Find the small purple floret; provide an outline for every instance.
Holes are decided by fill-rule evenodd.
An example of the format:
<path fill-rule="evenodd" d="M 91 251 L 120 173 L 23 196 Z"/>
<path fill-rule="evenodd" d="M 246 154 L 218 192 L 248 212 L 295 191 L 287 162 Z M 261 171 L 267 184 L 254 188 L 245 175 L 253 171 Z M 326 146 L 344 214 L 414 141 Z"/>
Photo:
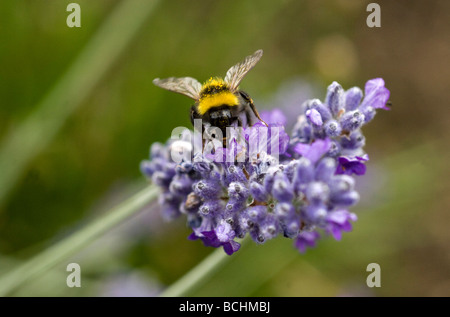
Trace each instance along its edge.
<path fill-rule="evenodd" d="M 368 161 L 369 159 L 368 155 L 366 154 L 362 156 L 359 156 L 349 157 L 343 156 L 339 157 L 338 160 L 339 165 L 338 165 L 336 170 L 336 174 L 343 174 L 350 175 L 354 174 L 359 175 L 364 175 L 366 171 L 366 165 L 362 162 Z"/>
<path fill-rule="evenodd" d="M 351 213 L 346 210 L 336 210 L 338 211 L 333 211 L 329 213 L 326 217 L 326 221 L 327 223 L 326 228 L 326 232 L 333 235 L 334 238 L 339 241 L 342 237 L 342 232 L 347 232 L 352 230 L 352 226 L 351 222 L 357 221 L 357 217 L 355 214 Z"/>
<path fill-rule="evenodd" d="M 391 110 L 385 105 L 389 99 L 390 95 L 390 91 L 385 87 L 385 81 L 381 78 L 377 78 L 370 80 L 366 83 L 365 88 L 365 96 L 360 107 L 364 107 L 369 106 L 376 109 L 380 108 L 386 110 Z"/>
<path fill-rule="evenodd" d="M 295 246 L 299 251 L 301 253 L 305 253 L 307 247 L 311 247 L 309 248 L 315 247 L 316 243 L 316 241 L 320 238 L 320 234 L 316 231 L 304 231 L 300 233 L 299 233 L 297 237 L 295 242 Z"/>

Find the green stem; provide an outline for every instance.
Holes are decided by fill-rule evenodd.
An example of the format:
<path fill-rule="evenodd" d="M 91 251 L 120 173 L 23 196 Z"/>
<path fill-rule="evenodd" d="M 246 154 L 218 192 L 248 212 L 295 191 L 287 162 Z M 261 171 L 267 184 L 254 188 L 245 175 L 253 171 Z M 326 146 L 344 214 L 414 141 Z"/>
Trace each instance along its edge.
<path fill-rule="evenodd" d="M 231 256 L 227 255 L 222 248 L 218 248 L 209 255 L 206 258 L 178 280 L 163 291 L 160 295 L 162 297 L 174 297 L 185 296 L 193 290 L 198 287 L 227 263 L 232 260 L 237 256 L 236 254 Z M 248 238 L 244 238 L 241 242 L 241 248 L 248 240 Z"/>
<path fill-rule="evenodd" d="M 158 1 L 131 1 L 127 0 L 121 2 L 93 36 L 67 71 L 56 84 L 36 107 L 33 113 L 5 137 L 0 147 L 0 206 L 24 173 L 28 164 L 47 146 L 63 125 L 67 119 L 89 95 L 102 78 L 125 49 L 153 9 Z"/>
<path fill-rule="evenodd" d="M 92 222 L 82 229 L 45 250 L 0 278 L 0 296 L 4 296 L 9 294 L 29 280 L 44 273 L 77 252 L 114 227 L 135 215 L 146 205 L 158 196 L 159 190 L 154 186 L 149 186 L 132 197 L 115 207 L 103 216 Z"/>

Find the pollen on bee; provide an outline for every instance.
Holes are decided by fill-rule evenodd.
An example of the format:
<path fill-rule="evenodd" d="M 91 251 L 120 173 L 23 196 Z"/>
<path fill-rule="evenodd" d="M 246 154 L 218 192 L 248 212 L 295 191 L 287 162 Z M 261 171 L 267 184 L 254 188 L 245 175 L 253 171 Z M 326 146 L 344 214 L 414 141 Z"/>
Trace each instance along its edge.
<path fill-rule="evenodd" d="M 222 88 L 226 86 L 225 83 L 222 78 L 218 77 L 211 77 L 203 84 L 202 89 L 204 89 L 208 87 L 213 87 Z"/>

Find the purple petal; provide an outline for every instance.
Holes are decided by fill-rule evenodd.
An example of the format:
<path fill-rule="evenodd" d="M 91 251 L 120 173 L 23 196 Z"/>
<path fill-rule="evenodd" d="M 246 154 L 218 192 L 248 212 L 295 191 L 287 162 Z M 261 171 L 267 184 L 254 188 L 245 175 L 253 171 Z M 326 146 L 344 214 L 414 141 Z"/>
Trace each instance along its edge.
<path fill-rule="evenodd" d="M 195 232 L 193 232 L 188 236 L 188 240 L 193 240 L 191 241 L 197 240 L 201 237 L 198 237 Z"/>
<path fill-rule="evenodd" d="M 342 238 L 342 233 L 339 227 L 335 226 L 333 226 L 330 230 L 330 232 L 333 236 L 335 239 L 335 240 L 340 241 Z"/>
<path fill-rule="evenodd" d="M 241 245 L 241 244 L 233 240 L 231 240 L 230 243 L 232 247 L 233 251 L 234 252 L 238 251 L 240 249 Z"/>
<path fill-rule="evenodd" d="M 350 157 L 342 156 L 338 158 L 338 162 L 339 164 L 336 170 L 336 174 L 343 174 L 350 175 L 354 174 L 359 175 L 364 175 L 366 171 L 366 167 L 364 163 L 361 162 L 368 161 L 369 157 L 366 153 L 365 155 L 361 156 Z"/>
<path fill-rule="evenodd" d="M 223 246 L 224 250 L 227 255 L 231 255 L 235 252 L 239 250 L 240 246 L 241 245 L 237 242 L 233 240 L 230 241 L 230 242 L 223 244 Z"/>
<path fill-rule="evenodd" d="M 232 255 L 233 253 L 233 249 L 231 245 L 231 243 L 225 243 L 223 246 L 223 248 L 226 254 L 228 255 Z"/>
<path fill-rule="evenodd" d="M 307 144 L 299 143 L 295 145 L 294 150 L 296 152 L 306 158 L 310 160 L 313 164 L 319 160 L 322 156 L 330 150 L 331 145 L 331 141 L 327 138 L 323 140 L 319 139 L 312 143 L 311 145 Z"/>
<path fill-rule="evenodd" d="M 352 164 L 352 166 L 348 169 L 351 171 L 355 174 L 358 175 L 365 175 L 366 171 L 366 165 L 362 163 L 358 162 L 356 162 Z"/>
<path fill-rule="evenodd" d="M 341 210 L 337 211 L 334 211 L 329 213 L 326 218 L 327 218 L 327 221 L 329 221 L 339 225 L 343 225 L 349 218 L 349 212 L 345 210 Z"/>
<path fill-rule="evenodd" d="M 368 161 L 369 159 L 369 158 L 368 154 L 364 154 L 363 156 L 356 156 L 356 158 L 360 161 Z"/>
<path fill-rule="evenodd" d="M 286 125 L 287 119 L 283 112 L 279 109 L 275 109 L 268 111 L 268 110 L 260 112 L 260 117 L 268 124 L 278 124 L 283 126 Z"/>
<path fill-rule="evenodd" d="M 216 234 L 214 230 L 210 231 L 204 231 L 200 233 L 205 237 L 202 237 L 201 239 L 205 246 L 215 247 L 219 247 L 221 244 L 219 240 L 217 238 Z"/>
<path fill-rule="evenodd" d="M 319 239 L 320 235 L 318 232 L 314 231 L 308 232 L 309 231 L 304 231 L 300 233 L 299 233 L 295 242 L 295 247 L 301 252 L 299 253 L 303 253 L 305 252 L 307 247 L 314 247 L 316 243 L 317 240 Z"/>
<path fill-rule="evenodd" d="M 362 107 L 370 106 L 376 109 L 381 108 L 386 110 L 390 110 L 386 105 L 390 95 L 390 91 L 385 87 L 385 81 L 381 78 L 377 78 L 370 80 L 366 83 L 365 88 L 365 96 L 361 106 Z"/>
<path fill-rule="evenodd" d="M 216 234 L 214 230 L 210 231 L 205 231 L 201 232 L 205 238 L 212 240 L 217 238 Z"/>
<path fill-rule="evenodd" d="M 357 216 L 354 214 L 346 210 L 338 210 L 329 213 L 326 217 L 327 224 L 326 231 L 332 234 L 335 239 L 339 241 L 342 237 L 342 232 L 345 231 L 347 232 L 352 230 L 352 225 L 350 221 L 354 222 L 357 220 Z"/>
<path fill-rule="evenodd" d="M 352 230 L 352 226 L 351 222 L 347 221 L 349 222 L 345 222 L 341 227 L 341 230 L 344 231 L 348 232 Z"/>

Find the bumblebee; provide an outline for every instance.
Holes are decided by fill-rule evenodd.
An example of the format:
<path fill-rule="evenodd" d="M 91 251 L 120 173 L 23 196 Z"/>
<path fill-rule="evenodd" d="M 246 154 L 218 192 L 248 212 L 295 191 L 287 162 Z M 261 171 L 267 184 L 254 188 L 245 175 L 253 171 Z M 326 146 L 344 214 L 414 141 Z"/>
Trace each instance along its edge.
<path fill-rule="evenodd" d="M 241 62 L 233 66 L 228 70 L 224 79 L 217 77 L 211 78 L 202 85 L 202 84 L 192 77 L 181 77 L 179 78 L 173 77 L 162 79 L 157 78 L 152 81 L 157 86 L 184 95 L 196 101 L 191 107 L 190 114 L 190 118 L 193 125 L 195 119 L 202 119 L 202 132 L 208 127 L 218 127 L 222 132 L 222 136 L 226 135 L 226 127 L 235 125 L 239 126 L 252 125 L 259 121 L 267 125 L 260 117 L 252 100 L 248 94 L 238 88 L 241 81 L 244 77 L 256 64 L 262 56 L 263 50 L 259 50 L 247 57 Z"/>

